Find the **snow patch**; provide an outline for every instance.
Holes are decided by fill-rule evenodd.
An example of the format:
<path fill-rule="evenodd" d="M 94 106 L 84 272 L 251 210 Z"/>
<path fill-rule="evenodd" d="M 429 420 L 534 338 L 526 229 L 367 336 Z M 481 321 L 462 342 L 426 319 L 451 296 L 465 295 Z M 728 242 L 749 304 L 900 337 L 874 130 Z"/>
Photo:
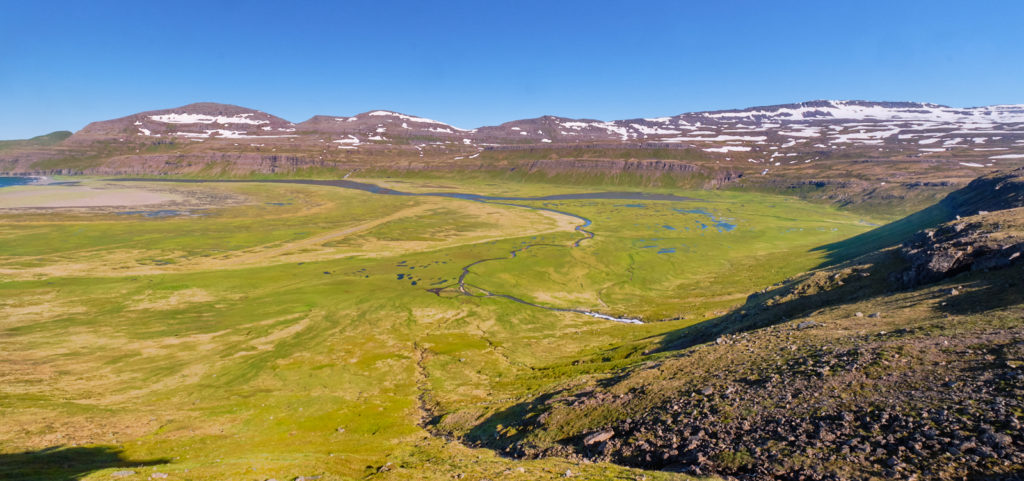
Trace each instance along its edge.
<path fill-rule="evenodd" d="M 461 131 L 468 131 L 465 129 L 461 129 L 439 121 L 431 119 L 420 117 L 411 116 L 394 112 L 384 111 L 374 111 L 367 114 L 370 116 L 382 116 L 395 117 L 406 121 L 441 125 L 449 128 Z"/>
<path fill-rule="evenodd" d="M 731 151 L 744 152 L 750 151 L 753 148 L 744 146 L 721 146 L 723 147 L 711 148 L 704 148 L 703 150 L 707 152 L 727 153 Z"/>
<path fill-rule="evenodd" d="M 670 141 L 703 141 L 708 142 L 731 141 L 750 141 L 754 142 L 767 140 L 767 136 L 743 136 L 721 135 L 714 137 L 675 137 L 661 140 Z"/>
<path fill-rule="evenodd" d="M 245 124 L 256 125 L 269 124 L 270 120 L 258 120 L 249 118 L 253 113 L 241 114 L 229 117 L 225 116 L 213 116 L 200 114 L 182 113 L 172 113 L 168 114 L 154 115 L 148 117 L 152 120 L 165 123 L 180 124 L 192 124 L 196 123 L 209 124 L 215 123 L 220 124 Z"/>
<path fill-rule="evenodd" d="M 354 136 L 350 135 L 346 138 L 332 141 L 335 143 L 355 145 L 359 145 L 361 142 Z"/>

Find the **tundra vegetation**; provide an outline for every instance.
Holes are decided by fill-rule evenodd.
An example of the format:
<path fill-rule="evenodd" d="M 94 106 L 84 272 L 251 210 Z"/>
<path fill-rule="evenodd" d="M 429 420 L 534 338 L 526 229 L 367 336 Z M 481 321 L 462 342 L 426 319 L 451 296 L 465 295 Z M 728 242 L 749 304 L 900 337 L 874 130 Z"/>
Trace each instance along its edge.
<path fill-rule="evenodd" d="M 436 479 L 549 479 L 568 475 L 591 479 L 683 479 L 686 475 L 567 455 L 529 459 L 502 457 L 489 444 L 517 434 L 519 421 L 494 421 L 554 388 L 606 377 L 626 368 L 676 356 L 662 347 L 690 328 L 715 320 L 744 304 L 747 294 L 828 262 L 827 246 L 865 232 L 889 219 L 768 193 L 649 188 L 697 199 L 688 201 L 594 199 L 492 202 L 423 196 L 388 196 L 328 186 L 279 183 L 213 183 L 123 182 L 77 177 L 68 185 L 6 187 L 0 198 L 0 478 L 45 480 L 167 477 L 171 479 Z M 407 191 L 441 191 L 522 197 L 625 189 L 578 185 L 451 178 L 365 178 L 360 180 Z M 488 292 L 560 309 L 578 309 L 645 322 L 631 324 L 520 303 Z M 721 457 L 724 465 L 746 464 L 748 455 L 738 452 Z M 595 237 L 581 240 L 581 216 Z M 600 424 L 601 410 L 576 427 Z M 482 259 L 496 259 L 472 266 L 459 286 L 464 267 Z"/>

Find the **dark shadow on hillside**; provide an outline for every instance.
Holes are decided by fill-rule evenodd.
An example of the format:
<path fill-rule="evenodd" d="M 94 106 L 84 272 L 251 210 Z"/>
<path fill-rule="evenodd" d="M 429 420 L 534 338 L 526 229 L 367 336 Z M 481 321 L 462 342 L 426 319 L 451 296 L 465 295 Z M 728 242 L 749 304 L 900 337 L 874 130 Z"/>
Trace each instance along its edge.
<path fill-rule="evenodd" d="M 893 290 L 893 284 L 887 280 L 890 273 L 904 267 L 905 262 L 892 252 L 883 252 L 862 260 L 870 263 L 871 267 L 841 265 L 832 270 L 814 275 L 796 278 L 748 296 L 744 304 L 728 314 L 669 333 L 653 352 L 678 350 L 713 341 L 726 334 L 735 334 L 771 326 L 806 316 L 824 307 L 836 307 L 883 295 Z"/>
<path fill-rule="evenodd" d="M 977 275 L 966 274 L 952 278 L 955 280 L 962 276 L 965 280 L 962 286 L 966 292 L 948 297 L 944 304 L 937 307 L 940 311 L 953 315 L 971 315 L 986 312 L 996 308 L 1024 304 L 1024 287 L 1019 277 L 1013 275 L 1013 271 L 1020 272 L 1018 267 L 1017 269 L 1007 269 L 998 276 L 987 277 L 979 279 Z"/>
<path fill-rule="evenodd" d="M 968 271 L 932 283 L 905 289 L 888 280 L 890 273 L 903 271 L 906 263 L 894 253 L 880 253 L 874 261 L 875 266 L 863 276 L 844 279 L 843 285 L 819 285 L 825 279 L 811 277 L 789 282 L 773 289 L 749 296 L 744 305 L 730 313 L 668 334 L 655 352 L 679 350 L 714 341 L 722 335 L 735 334 L 766 327 L 807 316 L 823 308 L 834 308 L 900 292 L 904 303 L 913 305 L 942 298 L 935 308 L 940 312 L 953 315 L 974 315 L 1016 305 L 1024 305 L 1024 281 L 1020 276 L 1020 263 L 1001 269 Z M 951 287 L 936 291 L 935 284 L 961 287 L 956 294 L 950 293 Z"/>
<path fill-rule="evenodd" d="M 119 468 L 130 469 L 169 463 L 170 459 L 164 458 L 145 460 L 127 459 L 119 448 L 107 446 L 75 447 L 64 447 L 56 446 L 37 451 L 0 454 L 0 479 L 9 480 L 40 481 L 73 481 L 78 480 L 96 471 L 109 468 Z"/>
<path fill-rule="evenodd" d="M 554 391 L 495 412 L 474 426 L 469 432 L 464 435 L 462 440 L 472 446 L 482 446 L 502 452 L 509 453 L 511 447 L 520 441 L 525 432 L 521 429 L 519 433 L 504 437 L 498 437 L 498 427 L 503 426 L 532 424 L 536 422 L 535 415 L 542 410 L 543 406 L 551 400 L 560 397 L 564 391 Z"/>
<path fill-rule="evenodd" d="M 825 251 L 826 261 L 818 267 L 832 265 L 883 248 L 902 242 L 915 232 L 954 220 L 959 216 L 964 217 L 976 215 L 984 211 L 997 211 L 1024 206 L 1024 167 L 1008 172 L 1000 172 L 976 178 L 966 186 L 951 193 L 938 203 L 894 222 L 846 240 L 819 247 L 814 250 Z"/>
<path fill-rule="evenodd" d="M 845 240 L 817 247 L 812 251 L 824 251 L 826 260 L 820 264 L 818 268 L 830 266 L 884 248 L 901 243 L 918 231 L 933 227 L 956 218 L 955 212 L 944 203 L 940 202 L 901 219 Z"/>
<path fill-rule="evenodd" d="M 578 392 L 571 394 L 565 389 L 560 389 L 523 402 L 518 403 L 509 407 L 495 412 L 476 424 L 471 430 L 462 437 L 462 441 L 469 445 L 484 447 L 495 450 L 505 455 L 516 457 L 522 457 L 525 453 L 519 448 L 520 442 L 528 431 L 520 428 L 527 426 L 538 427 L 543 423 L 538 414 L 544 411 L 544 406 L 550 403 L 558 401 L 585 400 L 591 391 Z M 624 379 L 627 373 L 622 372 L 616 375 L 599 380 L 595 385 L 599 388 L 608 388 Z M 498 434 L 499 426 L 515 426 L 520 429 L 513 433 Z"/>

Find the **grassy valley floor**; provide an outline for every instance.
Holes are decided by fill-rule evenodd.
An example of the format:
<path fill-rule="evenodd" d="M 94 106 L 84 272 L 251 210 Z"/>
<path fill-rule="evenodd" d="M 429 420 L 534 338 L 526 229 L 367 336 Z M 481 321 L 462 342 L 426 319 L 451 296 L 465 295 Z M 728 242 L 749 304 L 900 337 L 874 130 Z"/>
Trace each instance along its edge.
<path fill-rule="evenodd" d="M 79 185 L 19 186 L 0 191 L 0 479 L 143 479 L 160 472 L 170 479 L 288 479 L 313 475 L 324 479 L 554 479 L 569 472 L 586 479 L 680 479 L 682 475 L 559 458 L 512 460 L 429 433 L 423 426 L 442 420 L 450 432 L 469 432 L 493 414 L 582 375 L 600 374 L 649 360 L 666 335 L 742 306 L 747 294 L 814 267 L 826 260 L 820 247 L 865 232 L 878 220 L 786 197 L 738 192 L 671 192 L 701 199 L 687 202 L 600 200 L 515 201 L 589 218 L 594 237 L 572 247 L 581 236 L 578 217 L 518 206 L 438 197 L 385 196 L 327 186 L 248 183 L 218 184 L 122 183 L 76 178 Z M 525 196 L 587 192 L 579 186 L 378 180 L 407 191 L 446 191 Z M 542 305 L 644 319 L 643 325 L 630 325 L 570 312 L 547 310 L 503 298 L 479 296 L 486 290 Z M 471 268 L 464 280 L 471 297 L 457 287 L 464 265 L 492 258 Z M 509 434 L 501 425 L 488 427 L 495 436 Z"/>

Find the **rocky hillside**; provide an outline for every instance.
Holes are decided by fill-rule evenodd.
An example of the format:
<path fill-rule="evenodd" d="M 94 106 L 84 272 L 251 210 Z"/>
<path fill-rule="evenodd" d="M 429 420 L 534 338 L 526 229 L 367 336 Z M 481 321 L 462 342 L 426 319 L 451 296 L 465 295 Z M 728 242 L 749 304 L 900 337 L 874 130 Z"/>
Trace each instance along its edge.
<path fill-rule="evenodd" d="M 504 410 L 490 413 L 468 429 L 448 420 L 465 420 L 465 413 L 439 418 L 434 429 L 523 458 L 553 454 L 704 475 L 732 476 L 743 479 L 1019 479 L 1024 472 L 1024 328 L 1024 169 L 983 177 L 948 197 L 951 210 L 970 214 L 913 235 L 900 244 L 828 266 L 755 293 L 727 316 L 687 328 L 663 339 L 645 353 L 646 361 L 621 371 L 563 385 Z"/>

